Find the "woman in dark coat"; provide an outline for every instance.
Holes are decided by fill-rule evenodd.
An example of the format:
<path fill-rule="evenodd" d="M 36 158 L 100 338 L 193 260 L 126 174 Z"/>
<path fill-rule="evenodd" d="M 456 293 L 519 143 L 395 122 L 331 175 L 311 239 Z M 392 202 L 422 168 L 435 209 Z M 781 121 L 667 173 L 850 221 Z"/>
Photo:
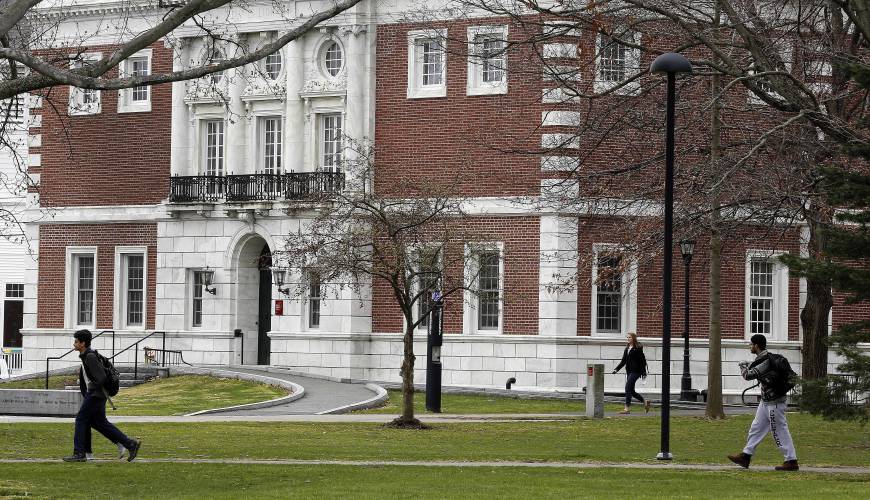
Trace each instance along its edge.
<path fill-rule="evenodd" d="M 645 356 L 643 352 L 641 344 L 637 341 L 637 336 L 633 331 L 627 334 L 628 344 L 624 351 L 621 361 L 612 373 L 616 373 L 625 365 L 627 373 L 627 380 L 625 386 L 625 403 L 624 410 L 619 414 L 629 414 L 632 396 L 644 404 L 645 411 L 649 413 L 650 405 L 650 401 L 645 399 L 635 391 L 635 385 L 638 379 L 647 377 L 647 365 Z"/>

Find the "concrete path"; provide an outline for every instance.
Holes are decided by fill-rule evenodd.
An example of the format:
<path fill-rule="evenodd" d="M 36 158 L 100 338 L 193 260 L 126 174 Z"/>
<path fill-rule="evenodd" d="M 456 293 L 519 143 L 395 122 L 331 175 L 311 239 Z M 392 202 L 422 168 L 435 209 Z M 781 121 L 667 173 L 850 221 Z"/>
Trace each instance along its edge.
<path fill-rule="evenodd" d="M 245 459 L 207 459 L 161 458 L 154 459 L 139 458 L 133 463 L 176 463 L 266 465 L 300 465 L 379 466 L 448 467 L 452 468 L 475 467 L 502 468 L 555 468 L 588 469 L 610 468 L 621 469 L 670 470 L 719 471 L 743 471 L 740 467 L 732 465 L 708 464 L 686 464 L 670 462 L 646 463 L 546 462 L 498 461 L 432 461 L 320 460 L 275 459 L 267 460 Z M 800 472 L 781 472 L 781 474 L 797 474 L 804 472 L 831 474 L 870 474 L 870 468 L 856 467 L 808 467 L 802 466 Z M 62 462 L 62 459 L 0 459 L 0 463 L 53 463 Z M 750 471 L 774 471 L 774 466 L 753 466 Z M 114 463 L 118 460 L 104 460 L 100 459 L 93 462 Z"/>

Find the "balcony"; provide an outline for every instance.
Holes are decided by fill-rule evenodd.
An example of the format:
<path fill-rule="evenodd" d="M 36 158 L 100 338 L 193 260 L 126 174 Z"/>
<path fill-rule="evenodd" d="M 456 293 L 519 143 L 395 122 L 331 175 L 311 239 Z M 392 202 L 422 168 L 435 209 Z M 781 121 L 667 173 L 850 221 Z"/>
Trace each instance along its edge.
<path fill-rule="evenodd" d="M 268 201 L 309 201 L 327 198 L 341 191 L 344 186 L 344 174 L 331 172 L 304 172 L 300 173 L 230 175 L 224 176 L 174 176 L 170 178 L 170 203 L 217 203 L 221 202 L 236 203 Z"/>

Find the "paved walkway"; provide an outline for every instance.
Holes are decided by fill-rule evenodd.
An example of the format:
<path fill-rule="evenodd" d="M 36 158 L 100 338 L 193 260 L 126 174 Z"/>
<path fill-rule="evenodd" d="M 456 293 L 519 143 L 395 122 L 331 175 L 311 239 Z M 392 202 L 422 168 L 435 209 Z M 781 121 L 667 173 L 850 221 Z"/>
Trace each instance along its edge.
<path fill-rule="evenodd" d="M 306 460 L 284 459 L 261 460 L 251 459 L 231 459 L 137 458 L 135 463 L 181 463 L 214 464 L 269 465 L 327 465 L 350 466 L 379 466 L 452 467 L 458 468 L 469 467 L 509 468 L 559 468 L 582 469 L 614 468 L 619 469 L 672 470 L 726 471 L 743 470 L 735 465 L 703 464 L 684 464 L 671 462 L 645 463 L 547 462 L 495 461 L 420 461 L 336 460 Z M 801 472 L 807 472 L 831 474 L 870 474 L 870 468 L 854 467 L 809 467 L 801 466 Z M 61 463 L 61 459 L 0 459 L 0 463 Z M 753 466 L 750 471 L 774 471 L 774 466 Z M 117 462 L 117 460 L 95 460 L 95 462 Z M 782 474 L 798 474 L 794 472 L 782 472 Z"/>

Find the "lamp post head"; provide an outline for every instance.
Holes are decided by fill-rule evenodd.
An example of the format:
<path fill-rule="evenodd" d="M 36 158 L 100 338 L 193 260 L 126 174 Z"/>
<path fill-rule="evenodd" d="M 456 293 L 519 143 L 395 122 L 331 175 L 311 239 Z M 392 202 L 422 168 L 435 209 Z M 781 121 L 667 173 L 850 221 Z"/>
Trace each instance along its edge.
<path fill-rule="evenodd" d="M 694 249 L 696 243 L 695 240 L 687 239 L 689 240 L 682 240 L 679 242 L 682 256 L 687 262 L 690 261 L 693 255 Z"/>
<path fill-rule="evenodd" d="M 686 57 L 678 53 L 665 53 L 660 55 L 651 63 L 650 70 L 651 73 L 692 73 L 692 65 Z"/>

